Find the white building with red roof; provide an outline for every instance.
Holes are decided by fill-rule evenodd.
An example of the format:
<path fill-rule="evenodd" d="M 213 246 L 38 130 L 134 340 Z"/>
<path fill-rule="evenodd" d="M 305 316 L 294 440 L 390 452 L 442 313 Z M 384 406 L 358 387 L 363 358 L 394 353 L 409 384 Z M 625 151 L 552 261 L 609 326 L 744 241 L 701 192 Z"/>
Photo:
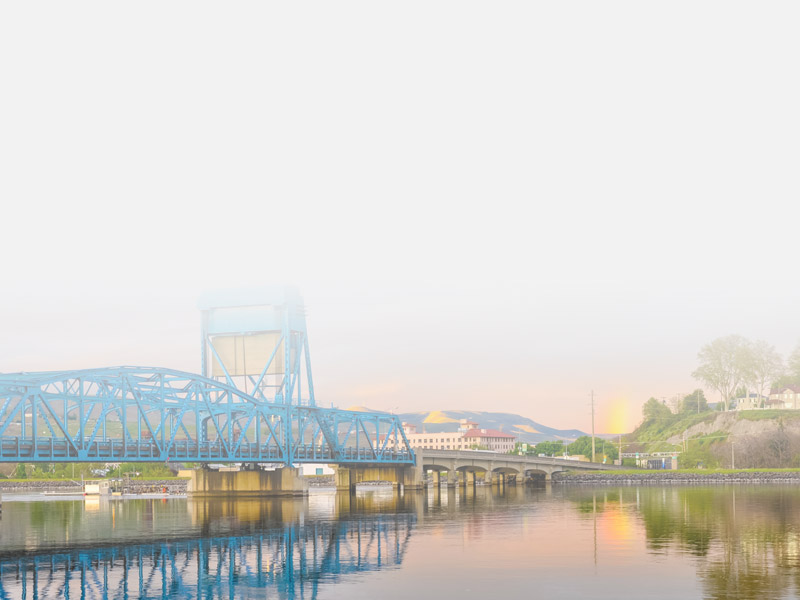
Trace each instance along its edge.
<path fill-rule="evenodd" d="M 463 434 L 463 438 L 469 443 L 470 447 L 478 447 L 487 449 L 492 451 L 505 453 L 513 450 L 515 445 L 516 440 L 515 436 L 504 432 L 492 429 L 479 429 L 475 428 L 467 431 Z"/>
<path fill-rule="evenodd" d="M 403 422 L 403 428 L 410 445 L 414 449 L 459 450 L 482 449 L 505 453 L 513 450 L 516 441 L 516 437 L 498 430 L 477 428 L 478 423 L 462 420 L 462 425 L 468 425 L 469 429 L 462 426 L 458 432 L 418 433 L 415 425 Z"/>

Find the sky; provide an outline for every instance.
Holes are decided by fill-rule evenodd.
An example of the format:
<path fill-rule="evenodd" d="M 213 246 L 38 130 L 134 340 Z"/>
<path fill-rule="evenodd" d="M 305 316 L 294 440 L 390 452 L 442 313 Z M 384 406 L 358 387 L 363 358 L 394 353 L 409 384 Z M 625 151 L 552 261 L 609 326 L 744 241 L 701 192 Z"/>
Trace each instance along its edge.
<path fill-rule="evenodd" d="M 591 429 L 590 392 L 595 391 L 598 432 L 629 432 L 640 420 L 643 401 L 691 392 L 699 384 L 691 378 L 702 344 L 731 333 L 768 341 L 785 356 L 800 342 L 798 205 L 800 152 L 799 5 L 793 2 L 357 2 L 260 3 L 164 2 L 79 2 L 2 3 L 0 15 L 0 372 L 137 364 L 199 371 L 199 296 L 206 290 L 285 284 L 298 285 L 306 301 L 316 393 L 319 403 L 400 411 L 455 409 L 515 412 L 552 427 Z"/>

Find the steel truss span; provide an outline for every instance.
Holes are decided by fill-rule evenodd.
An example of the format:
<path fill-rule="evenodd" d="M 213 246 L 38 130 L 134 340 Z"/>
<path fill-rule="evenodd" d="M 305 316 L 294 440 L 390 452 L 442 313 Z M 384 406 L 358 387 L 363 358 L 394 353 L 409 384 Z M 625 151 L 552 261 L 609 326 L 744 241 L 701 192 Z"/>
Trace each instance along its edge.
<path fill-rule="evenodd" d="M 397 416 L 267 402 L 220 381 L 171 369 L 139 367 L 117 367 L 71 371 L 0 374 L 0 462 L 163 462 L 167 461 L 269 463 L 291 466 L 296 463 L 383 464 L 414 464 L 414 456 Z"/>

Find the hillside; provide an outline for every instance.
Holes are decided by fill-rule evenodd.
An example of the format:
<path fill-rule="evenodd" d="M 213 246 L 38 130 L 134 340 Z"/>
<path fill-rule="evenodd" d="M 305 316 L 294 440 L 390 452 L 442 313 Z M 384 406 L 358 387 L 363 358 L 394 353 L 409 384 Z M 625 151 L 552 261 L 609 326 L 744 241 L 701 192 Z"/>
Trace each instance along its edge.
<path fill-rule="evenodd" d="M 697 466 L 730 468 L 734 464 L 740 468 L 777 468 L 800 467 L 800 411 L 788 410 L 752 410 L 723 412 L 707 411 L 699 414 L 677 415 L 664 415 L 645 421 L 633 432 L 624 438 L 625 452 L 680 451 L 679 464 L 683 467 L 693 468 Z"/>
<path fill-rule="evenodd" d="M 571 442 L 586 434 L 578 429 L 561 430 L 549 427 L 517 414 L 474 411 L 452 410 L 409 413 L 398 413 L 398 417 L 404 422 L 416 425 L 419 432 L 437 433 L 442 432 L 454 432 L 458 430 L 460 419 L 469 419 L 478 423 L 481 428 L 496 429 L 516 436 L 521 442 L 534 443 L 552 440 L 563 440 L 567 442 Z M 364 406 L 357 409 L 364 410 Z"/>

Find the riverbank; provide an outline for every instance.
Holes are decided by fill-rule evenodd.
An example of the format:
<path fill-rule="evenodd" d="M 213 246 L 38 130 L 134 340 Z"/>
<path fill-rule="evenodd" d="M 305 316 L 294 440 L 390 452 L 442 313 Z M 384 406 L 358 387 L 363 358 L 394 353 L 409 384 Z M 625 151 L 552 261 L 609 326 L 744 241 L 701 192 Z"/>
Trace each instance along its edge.
<path fill-rule="evenodd" d="M 82 482 L 73 480 L 55 480 L 51 479 L 41 480 L 20 479 L 14 480 L 0 480 L 0 492 L 17 493 L 32 492 L 36 493 L 51 492 L 73 493 L 83 491 Z M 129 494 L 156 493 L 162 493 L 166 488 L 166 493 L 173 494 L 186 494 L 188 479 L 176 478 L 166 478 L 162 479 L 134 479 L 116 484 Z"/>
<path fill-rule="evenodd" d="M 693 469 L 689 470 L 628 471 L 581 473 L 569 472 L 555 473 L 552 479 L 554 483 L 569 485 L 673 485 L 745 483 L 749 484 L 770 483 L 792 483 L 800 484 L 800 470 L 790 469 L 780 470 L 710 470 Z"/>

